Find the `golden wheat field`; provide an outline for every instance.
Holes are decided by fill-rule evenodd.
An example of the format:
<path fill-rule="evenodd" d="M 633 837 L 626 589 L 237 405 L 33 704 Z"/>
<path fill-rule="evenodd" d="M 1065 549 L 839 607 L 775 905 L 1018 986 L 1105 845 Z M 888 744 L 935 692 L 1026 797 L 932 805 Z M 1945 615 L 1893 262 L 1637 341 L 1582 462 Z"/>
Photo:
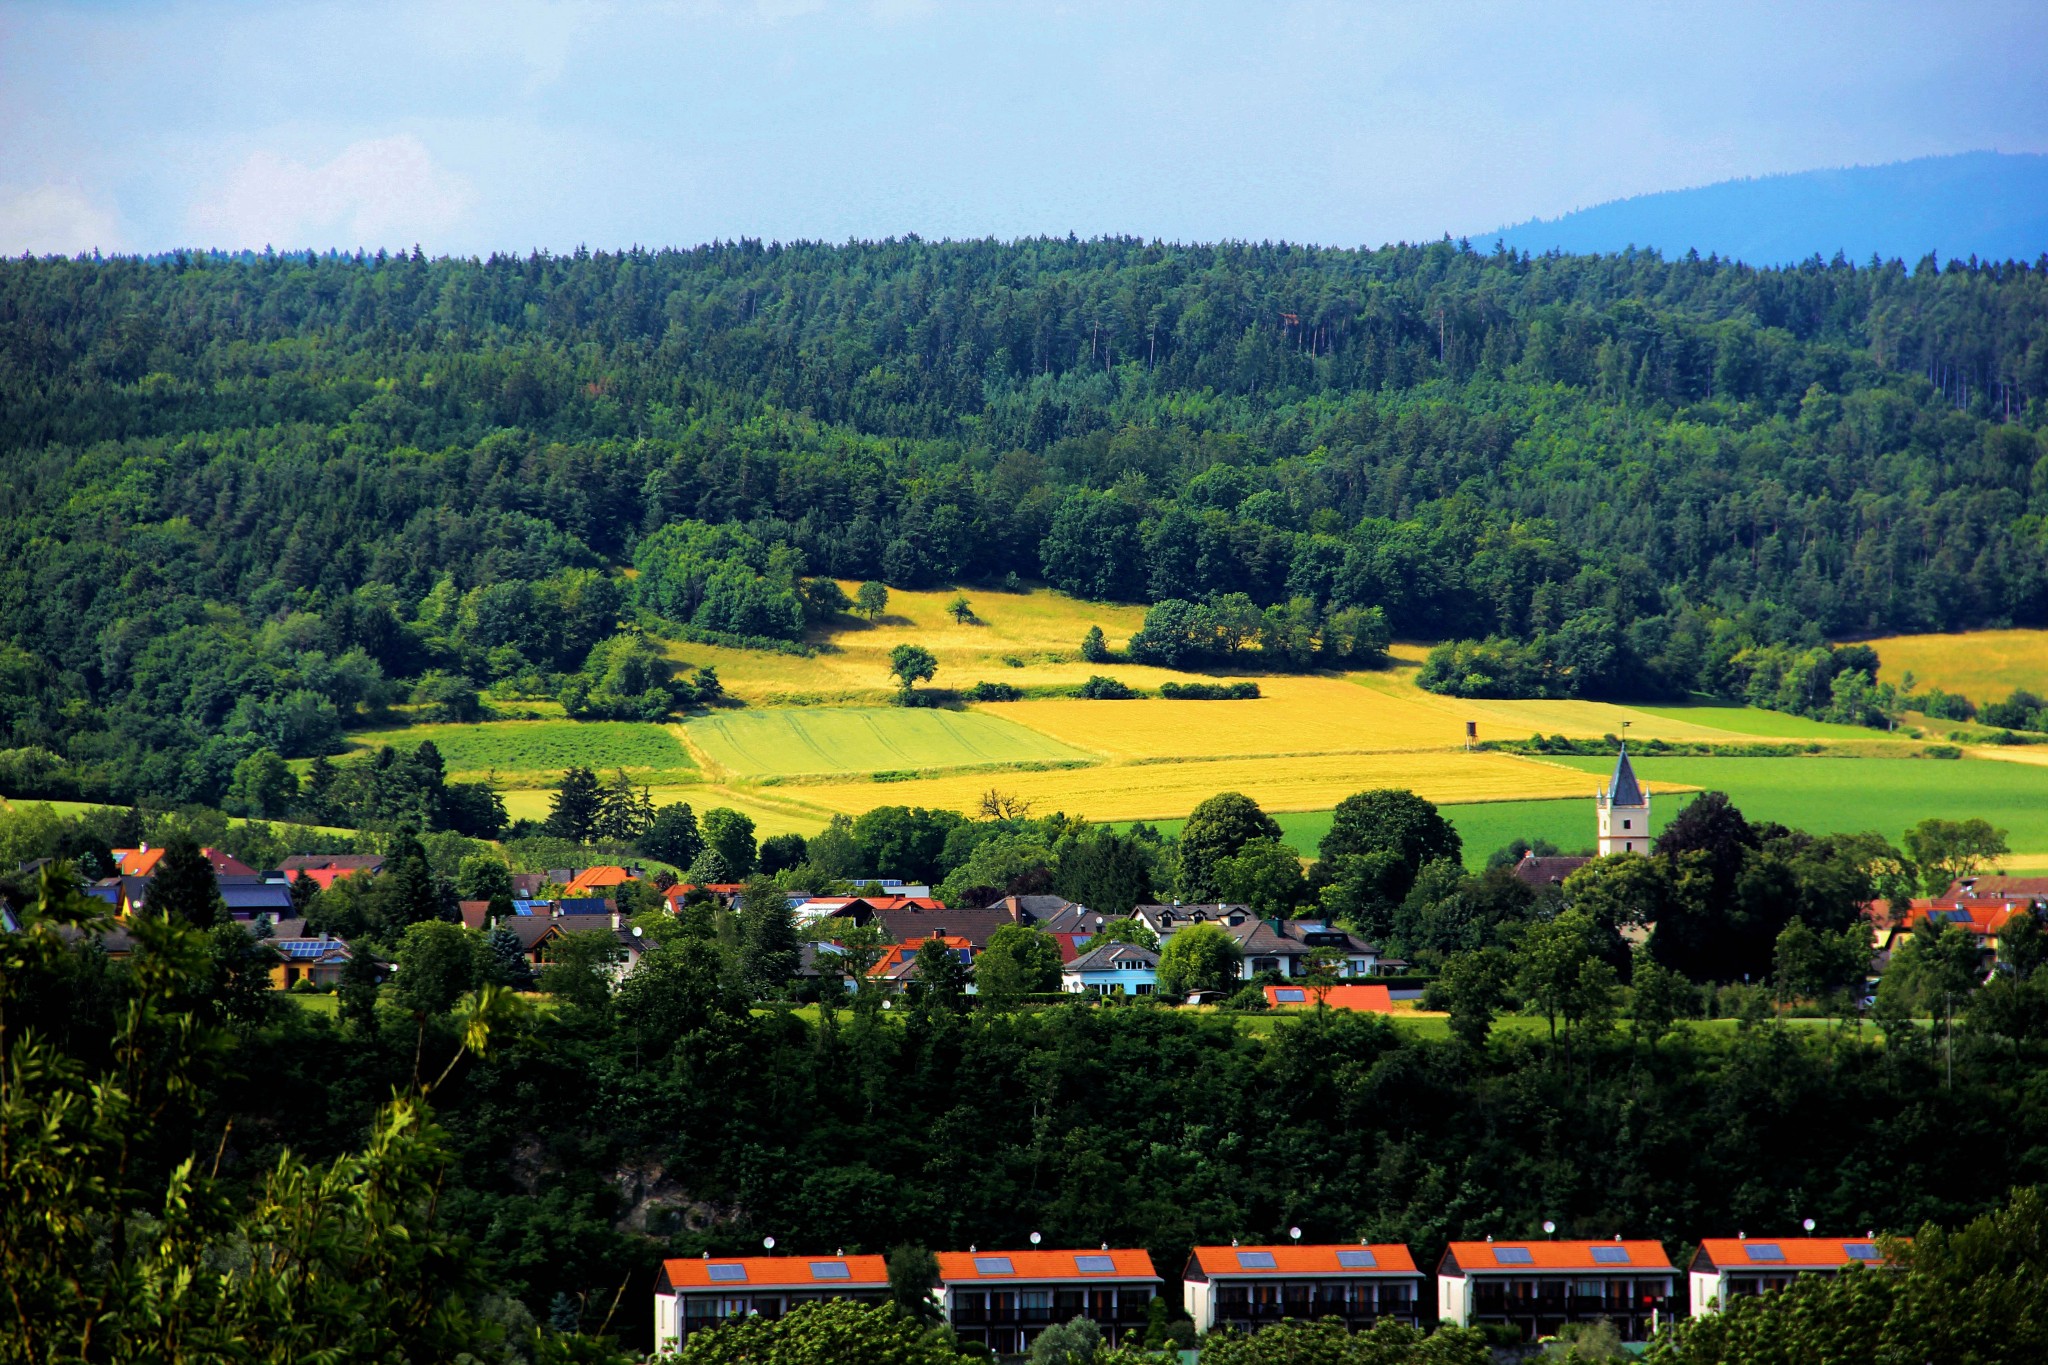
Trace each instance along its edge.
<path fill-rule="evenodd" d="M 1912 672 L 1916 690 L 1935 688 L 1965 695 L 1980 703 L 2003 698 L 2017 688 L 2048 693 L 2048 630 L 2015 629 L 1886 637 L 1866 642 L 1879 653 L 1881 679 L 1901 684 L 1905 673 Z"/>
<path fill-rule="evenodd" d="M 1274 811 L 1325 810 L 1357 791 L 1380 787 L 1404 787 L 1438 803 L 1591 795 L 1595 785 L 1582 773 L 1502 754 L 1451 751 L 1422 755 L 1319 755 L 1281 760 L 1227 759 L 1103 765 L 1078 770 L 967 772 L 899 782 L 860 781 L 783 787 L 778 793 L 828 810 L 856 814 L 883 804 L 917 805 L 973 812 L 990 788 L 1028 801 L 1041 813 L 1060 811 L 1098 821 L 1173 818 L 1187 814 L 1198 803 L 1222 791 L 1239 791 Z"/>
<path fill-rule="evenodd" d="M 1222 701 L 1151 700 L 1110 702 L 1069 699 L 1037 699 L 989 705 L 983 709 L 1074 746 L 1119 759 L 1392 752 L 1461 746 L 1464 738 L 1461 721 L 1447 711 L 1365 688 L 1341 677 L 1265 677 L 1257 680 L 1263 695 L 1254 700 Z"/>

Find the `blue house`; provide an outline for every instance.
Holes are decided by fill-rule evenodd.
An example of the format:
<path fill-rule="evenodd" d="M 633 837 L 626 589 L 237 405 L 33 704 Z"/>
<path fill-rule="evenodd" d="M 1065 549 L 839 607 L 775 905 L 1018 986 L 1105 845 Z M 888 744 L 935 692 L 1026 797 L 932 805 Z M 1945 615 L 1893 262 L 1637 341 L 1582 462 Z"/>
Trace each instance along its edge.
<path fill-rule="evenodd" d="M 1158 955 L 1155 951 L 1126 943 L 1112 942 L 1099 945 L 1079 955 L 1062 968 L 1062 990 L 1071 993 L 1091 993 L 1099 995 L 1148 995 L 1156 991 Z"/>

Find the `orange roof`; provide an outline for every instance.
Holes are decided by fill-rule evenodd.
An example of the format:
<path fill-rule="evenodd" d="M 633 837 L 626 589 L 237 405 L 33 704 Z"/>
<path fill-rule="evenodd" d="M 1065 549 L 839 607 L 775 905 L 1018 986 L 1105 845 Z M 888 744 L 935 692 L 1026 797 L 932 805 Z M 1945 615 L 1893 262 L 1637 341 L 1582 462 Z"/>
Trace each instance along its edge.
<path fill-rule="evenodd" d="M 1882 1259 L 1872 1237 L 1843 1239 L 1802 1237 L 1741 1239 L 1703 1238 L 1693 1264 L 1693 1269 L 1830 1269 L 1852 1264 L 1872 1264 Z M 1868 1249 L 1868 1254 L 1852 1254 L 1851 1248 Z"/>
<path fill-rule="evenodd" d="M 564 887 L 564 898 L 579 898 L 579 893 L 606 887 L 616 886 L 636 879 L 623 867 L 615 865 L 604 865 L 584 869 Z"/>
<path fill-rule="evenodd" d="M 1966 932 L 1987 937 L 1996 937 L 2014 913 L 2026 911 L 2028 907 L 2016 900 L 1974 898 L 1970 899 L 1914 899 L 1902 922 L 1908 930 L 1922 927 L 1931 922 L 1953 924 Z"/>
<path fill-rule="evenodd" d="M 1450 1273 L 1525 1273 L 1549 1270 L 1597 1270 L 1617 1273 L 1628 1270 L 1674 1270 L 1660 1242 L 1648 1240 L 1614 1241 L 1452 1242 L 1447 1249 L 1438 1273 L 1447 1273 L 1445 1267 L 1455 1267 Z"/>
<path fill-rule="evenodd" d="M 1327 1007 L 1365 1012 L 1392 1013 L 1393 1003 L 1389 988 L 1383 985 L 1340 984 L 1329 987 L 1322 995 Z M 1289 984 L 1283 985 L 1267 985 L 1264 990 L 1269 1005 L 1276 1007 L 1313 1007 L 1317 1002 L 1317 991 L 1306 984 Z"/>
<path fill-rule="evenodd" d="M 1084 1281 L 1093 1279 L 1158 1280 L 1148 1253 L 1142 1249 L 1107 1249 L 1094 1251 L 1084 1249 L 969 1252 L 938 1252 L 941 1282 L 1000 1281 Z"/>
<path fill-rule="evenodd" d="M 670 1259 L 663 1261 L 663 1277 L 668 1287 L 678 1290 L 759 1288 L 846 1289 L 887 1289 L 888 1279 L 885 1258 L 880 1255 L 822 1255 L 811 1257 L 799 1256 L 690 1259 Z"/>
<path fill-rule="evenodd" d="M 114 849 L 113 853 L 122 874 L 129 876 L 150 876 L 165 853 L 163 848 L 138 849 Z"/>
<path fill-rule="evenodd" d="M 1195 1247 L 1190 1263 L 1209 1276 L 1313 1274 L 1322 1275 L 1419 1274 L 1408 1246 L 1401 1244 L 1355 1244 L 1299 1245 L 1288 1244 L 1271 1246 Z"/>
<path fill-rule="evenodd" d="M 912 943 L 893 945 L 887 949 L 870 970 L 870 975 L 883 975 L 901 966 L 906 966 L 914 960 L 923 943 L 933 940 L 927 939 Z M 949 949 L 973 951 L 970 939 L 959 936 L 935 936 L 931 936 Z"/>
<path fill-rule="evenodd" d="M 146 877 L 154 874 L 165 852 L 164 847 L 150 848 L 118 848 L 112 850 L 122 875 Z M 233 856 L 206 846 L 200 850 L 208 860 L 217 875 L 230 875 L 255 876 L 254 870 Z"/>

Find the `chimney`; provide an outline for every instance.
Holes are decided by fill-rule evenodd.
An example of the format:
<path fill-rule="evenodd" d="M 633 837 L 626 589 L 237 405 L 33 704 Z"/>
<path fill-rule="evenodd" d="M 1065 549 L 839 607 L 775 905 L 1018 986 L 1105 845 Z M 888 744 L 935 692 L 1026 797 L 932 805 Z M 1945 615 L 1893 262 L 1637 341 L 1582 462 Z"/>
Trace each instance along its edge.
<path fill-rule="evenodd" d="M 619 911 L 613 910 L 610 915 L 610 927 L 614 930 L 619 930 L 622 926 L 622 916 Z"/>

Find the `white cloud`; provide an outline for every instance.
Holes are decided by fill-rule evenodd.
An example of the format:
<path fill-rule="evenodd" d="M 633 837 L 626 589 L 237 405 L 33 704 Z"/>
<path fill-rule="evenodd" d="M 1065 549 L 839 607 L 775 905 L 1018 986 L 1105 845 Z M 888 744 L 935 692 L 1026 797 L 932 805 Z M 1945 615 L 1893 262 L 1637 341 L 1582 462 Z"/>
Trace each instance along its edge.
<path fill-rule="evenodd" d="M 198 241 L 221 248 L 403 246 L 445 236 L 461 222 L 475 199 L 466 179 L 439 166 L 417 136 L 404 135 L 353 142 L 324 164 L 308 165 L 265 150 L 250 154 L 217 188 L 193 202 L 188 216 Z"/>
<path fill-rule="evenodd" d="M 121 249 L 123 238 L 115 214 L 93 203 L 76 186 L 45 184 L 9 195 L 0 193 L 0 254 L 73 254 L 94 249 L 111 252 Z"/>

